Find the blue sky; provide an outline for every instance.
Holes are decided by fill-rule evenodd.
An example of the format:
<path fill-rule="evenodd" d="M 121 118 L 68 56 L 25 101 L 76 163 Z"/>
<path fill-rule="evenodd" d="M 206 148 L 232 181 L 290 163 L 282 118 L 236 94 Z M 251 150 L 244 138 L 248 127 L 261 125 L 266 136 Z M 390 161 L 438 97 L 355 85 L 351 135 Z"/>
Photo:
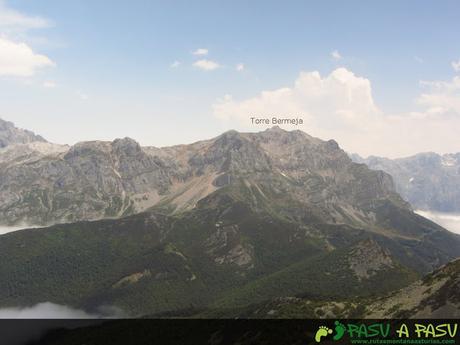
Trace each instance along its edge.
<path fill-rule="evenodd" d="M 247 116 L 260 111 L 259 115 L 276 113 L 289 114 L 293 109 L 307 120 L 304 130 L 325 139 L 334 138 L 346 149 L 364 154 L 405 155 L 421 151 L 460 152 L 460 141 L 455 139 L 454 130 L 460 130 L 460 88 L 455 79 L 459 74 L 455 66 L 460 59 L 459 30 L 460 1 L 453 1 L 211 1 L 122 1 L 0 0 L 0 38 L 12 42 L 11 49 L 23 42 L 32 52 L 32 66 L 23 74 L 9 65 L 2 67 L 0 55 L 0 116 L 39 133 L 54 142 L 71 144 L 81 140 L 102 139 L 130 136 L 147 145 L 163 146 L 211 137 L 231 128 L 253 131 L 265 128 L 250 126 Z M 297 90 L 294 83 L 300 80 L 302 71 L 306 73 L 319 72 L 319 78 L 305 83 Z M 394 133 L 402 133 L 415 131 L 408 139 L 409 143 L 387 138 Z M 276 92 L 266 97 L 261 96 L 263 91 L 275 91 L 286 87 L 291 95 L 278 97 Z M 352 94 L 353 101 L 335 102 L 345 94 Z M 311 97 L 318 89 L 325 95 L 320 99 Z M 36 62 L 37 54 L 47 58 L 48 62 Z M 207 54 L 193 55 L 197 49 L 207 50 Z M 348 73 L 333 73 L 340 68 Z M 323 126 L 333 122 L 338 126 Z"/>

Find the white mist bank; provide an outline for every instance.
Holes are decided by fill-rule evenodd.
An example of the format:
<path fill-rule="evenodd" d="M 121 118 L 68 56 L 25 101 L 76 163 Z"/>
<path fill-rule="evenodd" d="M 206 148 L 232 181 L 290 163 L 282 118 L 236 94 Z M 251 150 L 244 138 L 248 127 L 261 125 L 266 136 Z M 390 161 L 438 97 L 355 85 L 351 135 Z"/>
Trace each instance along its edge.
<path fill-rule="evenodd" d="M 12 232 L 28 229 L 35 228 L 39 228 L 40 226 L 31 225 L 27 225 L 9 226 L 4 226 L 0 225 L 0 235 L 6 234 Z"/>
<path fill-rule="evenodd" d="M 0 309 L 0 319 L 89 319 L 100 318 L 100 315 L 86 313 L 85 311 L 74 309 L 69 307 L 48 302 L 43 303 L 31 307 L 25 308 L 6 308 Z"/>
<path fill-rule="evenodd" d="M 121 310 L 115 307 L 99 307 L 95 313 L 88 313 L 82 310 L 72 308 L 64 305 L 60 305 L 49 302 L 44 302 L 31 307 L 19 308 L 6 308 L 0 309 L 0 344 L 17 345 L 23 345 L 39 339 L 49 331 L 62 328 L 70 329 L 93 325 L 102 322 L 106 319 L 122 318 L 124 316 Z"/>
<path fill-rule="evenodd" d="M 450 231 L 455 233 L 460 234 L 460 214 L 450 213 L 435 212 L 423 210 L 415 210 L 415 214 L 416 213 L 424 217 L 429 219 L 445 228 Z"/>
<path fill-rule="evenodd" d="M 65 305 L 61 305 L 49 302 L 43 302 L 30 307 L 22 307 L 0 308 L 0 319 L 103 319 L 122 318 L 127 316 L 119 308 L 112 306 L 104 306 L 100 307 L 93 313 L 89 313 L 82 310 L 73 308 Z"/>

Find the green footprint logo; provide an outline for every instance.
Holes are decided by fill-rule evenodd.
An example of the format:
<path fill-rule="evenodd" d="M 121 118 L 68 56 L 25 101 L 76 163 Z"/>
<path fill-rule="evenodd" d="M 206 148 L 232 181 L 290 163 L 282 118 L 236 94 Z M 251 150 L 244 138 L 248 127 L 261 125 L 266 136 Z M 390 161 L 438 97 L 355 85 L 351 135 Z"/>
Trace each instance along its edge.
<path fill-rule="evenodd" d="M 320 341 L 321 343 L 321 339 L 329 334 L 332 334 L 333 331 L 327 327 L 325 326 L 320 326 L 315 335 L 315 341 L 319 343 Z"/>
<path fill-rule="evenodd" d="M 340 321 L 335 321 L 335 334 L 333 338 L 333 340 L 337 341 L 341 339 L 344 336 L 346 329 L 345 325 L 339 322 Z"/>

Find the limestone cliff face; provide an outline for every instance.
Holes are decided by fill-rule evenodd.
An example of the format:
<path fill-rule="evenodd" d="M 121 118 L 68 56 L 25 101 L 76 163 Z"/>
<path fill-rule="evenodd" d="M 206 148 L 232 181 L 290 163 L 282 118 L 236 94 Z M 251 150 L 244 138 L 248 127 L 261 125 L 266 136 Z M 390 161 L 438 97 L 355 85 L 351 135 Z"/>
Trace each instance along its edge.
<path fill-rule="evenodd" d="M 460 256 L 460 237 L 414 213 L 395 191 L 390 175 L 353 162 L 334 140 L 323 141 L 299 131 L 288 132 L 275 127 L 260 133 L 241 133 L 230 131 L 210 140 L 163 148 L 143 147 L 128 137 L 110 142 L 95 141 L 79 143 L 71 147 L 39 142 L 12 144 L 0 149 L 0 222 L 11 224 L 23 222 L 38 224 L 70 222 L 41 229 L 24 230 L 0 236 L 0 278 L 0 306 L 30 304 L 55 298 L 68 304 L 89 305 L 99 298 L 107 305 L 124 305 L 136 315 L 169 312 L 195 305 L 202 307 L 213 305 L 222 310 L 262 303 L 274 298 L 298 296 L 322 296 L 328 299 L 382 294 L 408 285 L 418 279 L 418 274 L 431 271 Z"/>
<path fill-rule="evenodd" d="M 445 212 L 460 212 L 460 153 L 439 155 L 435 153 L 421 153 L 410 157 L 397 159 L 390 159 L 379 157 L 371 157 L 364 159 L 356 155 L 352 155 L 353 160 L 357 162 L 364 163 L 374 170 L 381 170 L 390 174 L 394 178 L 397 190 L 405 200 L 418 209 Z"/>
<path fill-rule="evenodd" d="M 195 207 L 198 201 L 220 188 L 241 183 L 256 189 L 261 193 L 288 193 L 291 199 L 317 210 L 318 214 L 333 222 L 368 222 L 373 212 L 369 209 L 370 201 L 392 197 L 397 199 L 390 176 L 381 172 L 372 172 L 363 165 L 353 163 L 334 141 L 322 141 L 299 131 L 288 132 L 275 127 L 260 133 L 241 133 L 229 131 L 216 138 L 188 145 L 182 145 L 164 148 L 142 147 L 130 138 L 118 139 L 112 142 L 91 141 L 79 143 L 71 147 L 48 144 L 48 148 L 38 147 L 38 143 L 15 145 L 0 150 L 0 218 L 2 224 L 13 224 L 21 222 L 39 224 L 97 219 L 107 217 L 118 217 L 143 211 L 155 206 L 161 206 L 173 214 Z"/>
<path fill-rule="evenodd" d="M 13 123 L 0 119 L 0 148 L 6 147 L 6 146 L 14 144 L 21 144 L 35 142 L 46 142 L 46 140 L 40 136 L 33 133 L 33 132 L 15 127 Z"/>

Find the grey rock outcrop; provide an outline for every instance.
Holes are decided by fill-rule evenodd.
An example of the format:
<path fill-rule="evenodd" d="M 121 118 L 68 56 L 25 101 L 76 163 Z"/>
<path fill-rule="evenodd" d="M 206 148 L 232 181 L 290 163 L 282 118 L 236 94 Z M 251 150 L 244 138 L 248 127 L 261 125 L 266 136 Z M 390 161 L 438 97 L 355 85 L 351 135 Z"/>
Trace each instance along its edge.
<path fill-rule="evenodd" d="M 6 146 L 14 144 L 22 144 L 34 142 L 46 142 L 46 140 L 42 137 L 33 133 L 33 132 L 15 127 L 13 123 L 0 119 L 0 148 L 6 147 Z"/>
<path fill-rule="evenodd" d="M 373 208 L 378 200 L 390 199 L 396 202 L 404 203 L 395 192 L 391 177 L 386 173 L 372 171 L 362 164 L 354 164 L 335 141 L 323 141 L 300 131 L 289 132 L 275 127 L 259 133 L 243 133 L 229 131 L 213 139 L 190 144 L 163 148 L 143 147 L 130 138 L 117 139 L 112 142 L 92 141 L 79 143 L 71 147 L 48 144 L 47 148 L 31 144 L 15 145 L 9 148 L 0 149 L 0 219 L 3 224 L 27 223 L 40 225 L 61 222 L 107 218 L 116 218 L 150 209 L 154 207 L 168 213 L 175 213 L 194 208 L 200 200 L 219 189 L 231 185 L 240 185 L 248 189 L 247 198 L 251 199 L 255 208 L 270 208 L 268 204 L 272 198 L 290 198 L 285 202 L 287 216 L 317 218 L 333 223 L 369 224 L 374 218 Z"/>
<path fill-rule="evenodd" d="M 460 212 L 460 153 L 439 155 L 435 153 L 421 153 L 410 157 L 397 159 L 391 159 L 371 156 L 366 159 L 361 158 L 357 155 L 350 155 L 355 162 L 364 163 L 374 170 L 381 170 L 390 174 L 394 179 L 397 190 L 405 200 L 407 200 L 414 208 L 419 209 L 446 212 Z"/>

